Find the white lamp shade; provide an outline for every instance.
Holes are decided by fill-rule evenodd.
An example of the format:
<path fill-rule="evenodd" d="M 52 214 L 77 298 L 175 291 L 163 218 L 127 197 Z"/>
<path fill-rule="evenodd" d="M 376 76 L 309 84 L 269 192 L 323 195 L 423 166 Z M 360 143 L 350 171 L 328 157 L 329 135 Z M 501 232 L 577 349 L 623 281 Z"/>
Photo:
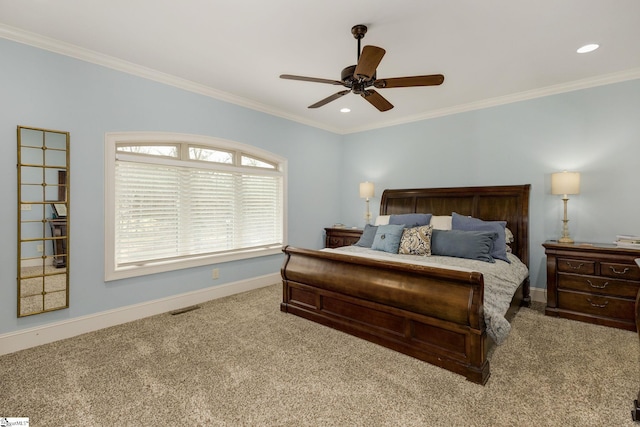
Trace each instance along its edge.
<path fill-rule="evenodd" d="M 565 172 L 553 173 L 551 176 L 551 193 L 555 195 L 561 195 L 580 194 L 580 173 L 576 172 L 571 172 L 563 171 Z"/>
<path fill-rule="evenodd" d="M 374 197 L 374 193 L 375 189 L 374 184 L 370 182 L 364 182 L 359 184 L 359 188 L 360 198 L 369 198 Z"/>

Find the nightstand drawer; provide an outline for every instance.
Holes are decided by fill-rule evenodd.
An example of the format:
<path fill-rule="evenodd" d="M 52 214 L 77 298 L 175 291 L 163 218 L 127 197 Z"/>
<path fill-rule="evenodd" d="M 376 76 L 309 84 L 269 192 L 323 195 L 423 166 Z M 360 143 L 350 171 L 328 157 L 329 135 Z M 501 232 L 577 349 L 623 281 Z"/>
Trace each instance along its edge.
<path fill-rule="evenodd" d="M 583 293 L 560 290 L 558 292 L 559 305 L 564 310 L 568 310 L 601 317 L 607 317 L 623 320 L 635 321 L 635 300 L 630 300 Z"/>
<path fill-rule="evenodd" d="M 604 262 L 600 262 L 601 267 L 600 272 L 601 276 L 620 278 L 630 280 L 640 280 L 640 269 L 637 265 L 616 263 Z"/>
<path fill-rule="evenodd" d="M 580 274 L 588 274 L 592 275 L 595 274 L 595 262 L 591 261 L 561 258 L 557 258 L 557 268 L 559 272 L 564 272 Z"/>
<path fill-rule="evenodd" d="M 563 290 L 571 290 L 592 293 L 603 294 L 611 296 L 623 297 L 635 299 L 640 287 L 639 283 L 594 276 L 574 275 L 570 274 L 560 273 L 558 276 L 558 289 Z"/>
<path fill-rule="evenodd" d="M 334 227 L 325 228 L 326 235 L 325 242 L 326 248 L 335 248 L 339 247 L 352 245 L 358 242 L 363 233 L 363 229 L 339 227 L 341 228 Z"/>
<path fill-rule="evenodd" d="M 327 238 L 327 245 L 325 246 L 332 248 L 346 246 L 345 242 L 343 237 L 329 236 Z"/>

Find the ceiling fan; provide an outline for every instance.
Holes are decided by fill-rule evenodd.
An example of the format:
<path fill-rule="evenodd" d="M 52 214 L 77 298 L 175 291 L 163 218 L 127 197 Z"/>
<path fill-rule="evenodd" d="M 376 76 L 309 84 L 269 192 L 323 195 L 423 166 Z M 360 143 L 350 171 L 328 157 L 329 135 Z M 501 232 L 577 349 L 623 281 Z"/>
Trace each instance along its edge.
<path fill-rule="evenodd" d="M 350 92 L 361 96 L 381 112 L 387 111 L 393 108 L 392 104 L 381 95 L 373 89 L 368 88 L 372 86 L 378 89 L 404 87 L 435 86 L 443 83 L 445 77 L 441 74 L 377 79 L 376 70 L 385 53 L 384 48 L 368 45 L 360 49 L 360 41 L 365 35 L 368 28 L 364 25 L 356 25 L 350 30 L 358 42 L 358 63 L 344 68 L 341 73 L 341 80 L 334 80 L 285 74 L 279 76 L 284 79 L 314 82 L 343 86 L 349 89 L 340 91 L 309 106 L 308 108 L 318 108 L 345 95 Z"/>

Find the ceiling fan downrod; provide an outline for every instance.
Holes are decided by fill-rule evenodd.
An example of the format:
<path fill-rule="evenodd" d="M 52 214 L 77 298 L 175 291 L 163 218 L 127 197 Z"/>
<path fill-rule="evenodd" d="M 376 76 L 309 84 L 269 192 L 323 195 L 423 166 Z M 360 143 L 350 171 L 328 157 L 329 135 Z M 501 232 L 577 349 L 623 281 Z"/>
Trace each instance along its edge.
<path fill-rule="evenodd" d="M 367 31 L 367 26 L 365 25 L 360 24 L 352 27 L 351 31 L 353 35 L 357 40 L 357 59 L 359 62 L 361 51 L 361 40 L 365 35 Z"/>

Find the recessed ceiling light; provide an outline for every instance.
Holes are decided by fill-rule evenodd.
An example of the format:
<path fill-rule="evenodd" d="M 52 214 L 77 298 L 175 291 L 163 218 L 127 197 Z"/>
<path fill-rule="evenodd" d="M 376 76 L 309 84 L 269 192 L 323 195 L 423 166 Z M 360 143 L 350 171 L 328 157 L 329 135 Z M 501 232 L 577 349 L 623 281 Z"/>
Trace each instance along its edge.
<path fill-rule="evenodd" d="M 351 111 L 350 109 L 345 107 L 346 108 L 342 108 L 341 107 L 340 112 L 345 113 L 347 113 Z"/>
<path fill-rule="evenodd" d="M 591 52 L 599 48 L 599 45 L 597 44 L 587 44 L 577 49 L 576 53 L 586 53 Z"/>

